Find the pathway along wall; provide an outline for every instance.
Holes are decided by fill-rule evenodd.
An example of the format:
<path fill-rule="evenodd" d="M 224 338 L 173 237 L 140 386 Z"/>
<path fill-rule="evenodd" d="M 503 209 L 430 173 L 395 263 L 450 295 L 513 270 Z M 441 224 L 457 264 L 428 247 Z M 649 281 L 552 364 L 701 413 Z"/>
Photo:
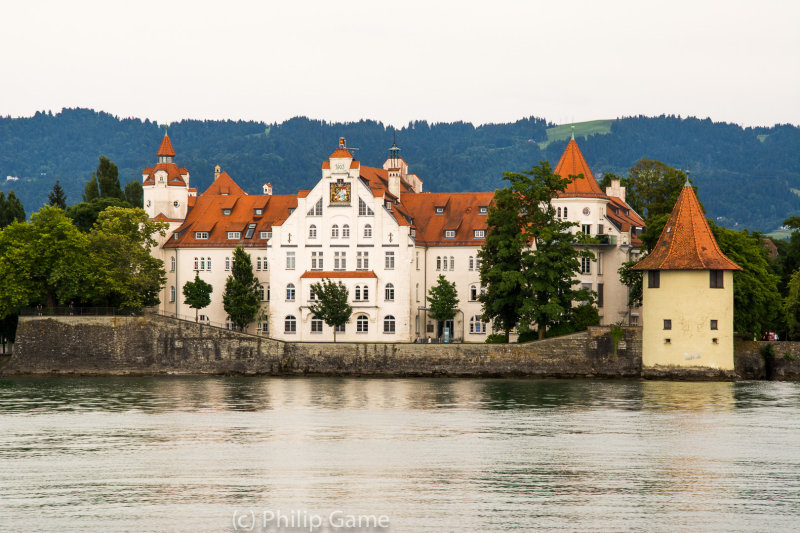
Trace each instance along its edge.
<path fill-rule="evenodd" d="M 155 315 L 140 317 L 20 317 L 14 354 L 0 370 L 5 375 L 58 374 L 107 375 L 202 374 L 333 375 L 364 376 L 458 376 L 467 377 L 520 376 L 543 377 L 637 377 L 641 375 L 641 329 L 627 328 L 615 356 L 608 328 L 600 327 L 581 333 L 524 344 L 494 345 L 485 344 L 341 343 L 288 343 Z"/>

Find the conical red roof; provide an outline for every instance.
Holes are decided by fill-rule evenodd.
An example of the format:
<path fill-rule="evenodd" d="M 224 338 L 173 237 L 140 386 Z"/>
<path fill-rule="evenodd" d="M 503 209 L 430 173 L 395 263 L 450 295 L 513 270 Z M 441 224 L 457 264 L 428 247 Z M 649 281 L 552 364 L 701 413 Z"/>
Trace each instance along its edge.
<path fill-rule="evenodd" d="M 574 179 L 560 196 L 562 197 L 577 196 L 605 196 L 596 181 L 575 140 L 571 139 L 554 170 L 554 173 L 564 178 L 571 176 L 583 175 L 583 177 Z"/>
<path fill-rule="evenodd" d="M 725 256 L 720 249 L 713 235 L 692 187 L 687 184 L 681 192 L 656 246 L 650 254 L 634 266 L 634 270 L 743 270 L 739 266 Z"/>
<path fill-rule="evenodd" d="M 175 157 L 175 153 L 171 143 L 169 137 L 165 134 L 159 149 L 156 156 L 162 156 Z"/>

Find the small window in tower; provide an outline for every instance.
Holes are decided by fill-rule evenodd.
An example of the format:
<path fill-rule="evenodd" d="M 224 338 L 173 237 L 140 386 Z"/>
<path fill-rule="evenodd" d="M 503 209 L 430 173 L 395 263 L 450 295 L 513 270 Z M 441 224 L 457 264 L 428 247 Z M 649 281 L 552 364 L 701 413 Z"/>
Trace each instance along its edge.
<path fill-rule="evenodd" d="M 724 288 L 724 276 L 723 278 L 724 271 L 720 270 L 710 270 L 710 288 Z"/>
<path fill-rule="evenodd" d="M 715 319 L 711 319 L 710 322 L 710 329 L 713 330 L 718 330 L 718 321 Z"/>
<path fill-rule="evenodd" d="M 671 330 L 672 328 L 671 319 L 664 319 L 663 324 L 663 329 L 666 330 Z"/>
<path fill-rule="evenodd" d="M 660 271 L 656 270 L 648 270 L 648 288 L 660 288 Z"/>

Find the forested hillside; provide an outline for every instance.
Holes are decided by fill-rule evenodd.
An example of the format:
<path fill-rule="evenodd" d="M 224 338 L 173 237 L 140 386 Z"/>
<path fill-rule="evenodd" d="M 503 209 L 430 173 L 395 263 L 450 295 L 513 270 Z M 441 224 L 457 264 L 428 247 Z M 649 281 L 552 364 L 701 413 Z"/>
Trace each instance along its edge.
<path fill-rule="evenodd" d="M 348 147 L 357 148 L 356 156 L 364 165 L 381 166 L 394 135 L 412 172 L 423 178 L 425 191 L 492 190 L 501 184 L 502 172 L 528 169 L 543 158 L 555 165 L 567 140 L 548 141 L 548 124 L 545 119 L 530 117 L 511 124 L 495 124 L 476 127 L 468 123 L 440 123 L 414 122 L 396 131 L 375 120 L 342 124 L 297 118 L 278 124 L 251 122 L 185 120 L 169 126 L 169 134 L 177 154 L 176 163 L 189 169 L 193 186 L 202 191 L 212 182 L 214 164 L 220 164 L 247 192 L 259 193 L 264 182 L 271 182 L 277 195 L 310 187 L 319 179 L 321 162 L 335 149 L 339 136 L 347 137 Z M 626 118 L 612 121 L 610 132 L 577 139 L 593 171 L 623 174 L 641 157 L 658 160 L 675 167 L 689 170 L 708 213 L 724 225 L 771 231 L 787 217 L 800 213 L 800 159 L 800 131 L 797 127 L 749 128 L 703 120 L 660 116 Z M 0 118 L 0 191 L 15 190 L 29 214 L 41 207 L 57 178 L 66 191 L 68 204 L 79 202 L 85 184 L 103 154 L 118 165 L 121 183 L 141 178 L 141 169 L 154 164 L 163 131 L 155 122 L 119 118 L 94 110 L 68 109 L 57 114 L 41 113 L 29 118 Z M 5 180 L 10 175 L 20 180 Z"/>

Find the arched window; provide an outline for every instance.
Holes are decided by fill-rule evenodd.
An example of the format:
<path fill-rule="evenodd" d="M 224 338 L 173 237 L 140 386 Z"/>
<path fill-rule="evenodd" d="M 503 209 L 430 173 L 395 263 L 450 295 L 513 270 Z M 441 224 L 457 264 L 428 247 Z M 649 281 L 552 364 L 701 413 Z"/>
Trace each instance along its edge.
<path fill-rule="evenodd" d="M 285 333 L 292 333 L 290 334 L 296 333 L 296 319 L 294 315 L 288 315 L 285 319 Z"/>
<path fill-rule="evenodd" d="M 261 271 L 262 270 L 262 266 L 261 257 L 257 257 L 256 268 L 257 271 Z"/>
<path fill-rule="evenodd" d="M 418 302 L 420 301 L 419 294 L 419 283 L 417 283 L 415 289 L 415 294 L 417 303 Z"/>
<path fill-rule="evenodd" d="M 314 301 L 316 300 L 316 294 L 313 288 L 311 288 L 310 291 L 309 300 Z"/>
<path fill-rule="evenodd" d="M 482 321 L 480 315 L 477 315 L 470 318 L 470 333 L 477 334 L 486 334 L 486 326 Z"/>
<path fill-rule="evenodd" d="M 454 256 L 450 256 L 450 270 L 453 271 L 454 271 Z"/>
<path fill-rule="evenodd" d="M 360 301 L 361 299 L 361 287 L 360 285 L 356 285 L 355 288 L 354 298 L 356 301 Z"/>
<path fill-rule="evenodd" d="M 366 315 L 358 315 L 356 322 L 357 329 L 357 333 L 368 333 L 368 319 Z"/>
<path fill-rule="evenodd" d="M 449 270 L 448 269 L 448 263 L 447 256 L 443 256 L 442 266 L 442 270 L 445 271 Z"/>
<path fill-rule="evenodd" d="M 339 226 L 336 224 L 334 224 L 331 229 L 331 238 L 338 238 L 339 236 Z"/>
<path fill-rule="evenodd" d="M 316 239 L 317 235 L 317 230 L 316 225 L 312 224 L 309 228 L 309 239 Z"/>
<path fill-rule="evenodd" d="M 385 285 L 385 300 L 388 301 L 393 301 L 394 299 L 394 288 L 393 284 L 389 283 Z"/>
<path fill-rule="evenodd" d="M 562 210 L 561 207 L 558 207 L 557 210 L 557 217 L 560 218 L 561 218 L 562 214 Z"/>
<path fill-rule="evenodd" d="M 230 257 L 226 257 L 225 260 L 225 271 L 230 271 L 231 265 L 231 261 Z"/>
<path fill-rule="evenodd" d="M 263 285 L 259 285 L 259 289 L 258 289 L 261 302 L 262 301 L 267 301 L 265 300 L 266 296 L 265 292 L 265 288 Z"/>
<path fill-rule="evenodd" d="M 318 316 L 313 316 L 311 320 L 311 333 L 322 333 L 323 329 L 323 320 L 317 317 Z"/>
<path fill-rule="evenodd" d="M 286 300 L 289 301 L 294 301 L 295 299 L 295 285 L 291 283 L 290 282 L 287 286 L 286 291 Z"/>
<path fill-rule="evenodd" d="M 371 238 L 372 236 L 372 228 L 370 224 L 366 224 L 364 227 L 364 237 L 367 238 Z"/>
<path fill-rule="evenodd" d="M 199 261 L 198 257 L 195 257 L 194 260 L 194 269 L 195 271 L 199 270 Z"/>
<path fill-rule="evenodd" d="M 568 214 L 567 213 L 567 208 L 566 205 L 563 209 L 563 218 L 567 218 Z"/>
<path fill-rule="evenodd" d="M 176 298 L 176 290 L 175 286 L 171 286 L 170 289 L 170 302 L 175 302 Z"/>
<path fill-rule="evenodd" d="M 474 269 L 474 258 L 473 256 L 469 256 L 469 271 L 473 271 Z"/>
<path fill-rule="evenodd" d="M 173 255 L 173 257 L 171 257 L 171 267 L 170 271 L 173 272 L 175 271 L 176 267 L 176 259 Z"/>
<path fill-rule="evenodd" d="M 266 286 L 266 301 L 270 301 L 270 286 L 268 283 Z"/>
<path fill-rule="evenodd" d="M 364 285 L 362 288 L 362 300 L 366 301 L 367 300 L 369 299 L 369 291 L 368 286 Z"/>
<path fill-rule="evenodd" d="M 478 290 L 477 286 L 473 284 L 473 285 L 470 286 L 470 301 L 476 301 L 478 298 Z"/>
<path fill-rule="evenodd" d="M 395 333 L 395 319 L 393 315 L 387 315 L 384 319 L 384 333 Z"/>
<path fill-rule="evenodd" d="M 350 234 L 350 229 L 348 224 L 344 224 L 342 227 L 342 238 L 349 238 Z"/>
<path fill-rule="evenodd" d="M 205 259 L 206 258 L 202 257 L 200 259 L 200 271 L 205 270 Z"/>
<path fill-rule="evenodd" d="M 436 261 L 436 270 L 439 271 L 441 270 L 441 257 L 439 256 L 437 256 Z"/>

